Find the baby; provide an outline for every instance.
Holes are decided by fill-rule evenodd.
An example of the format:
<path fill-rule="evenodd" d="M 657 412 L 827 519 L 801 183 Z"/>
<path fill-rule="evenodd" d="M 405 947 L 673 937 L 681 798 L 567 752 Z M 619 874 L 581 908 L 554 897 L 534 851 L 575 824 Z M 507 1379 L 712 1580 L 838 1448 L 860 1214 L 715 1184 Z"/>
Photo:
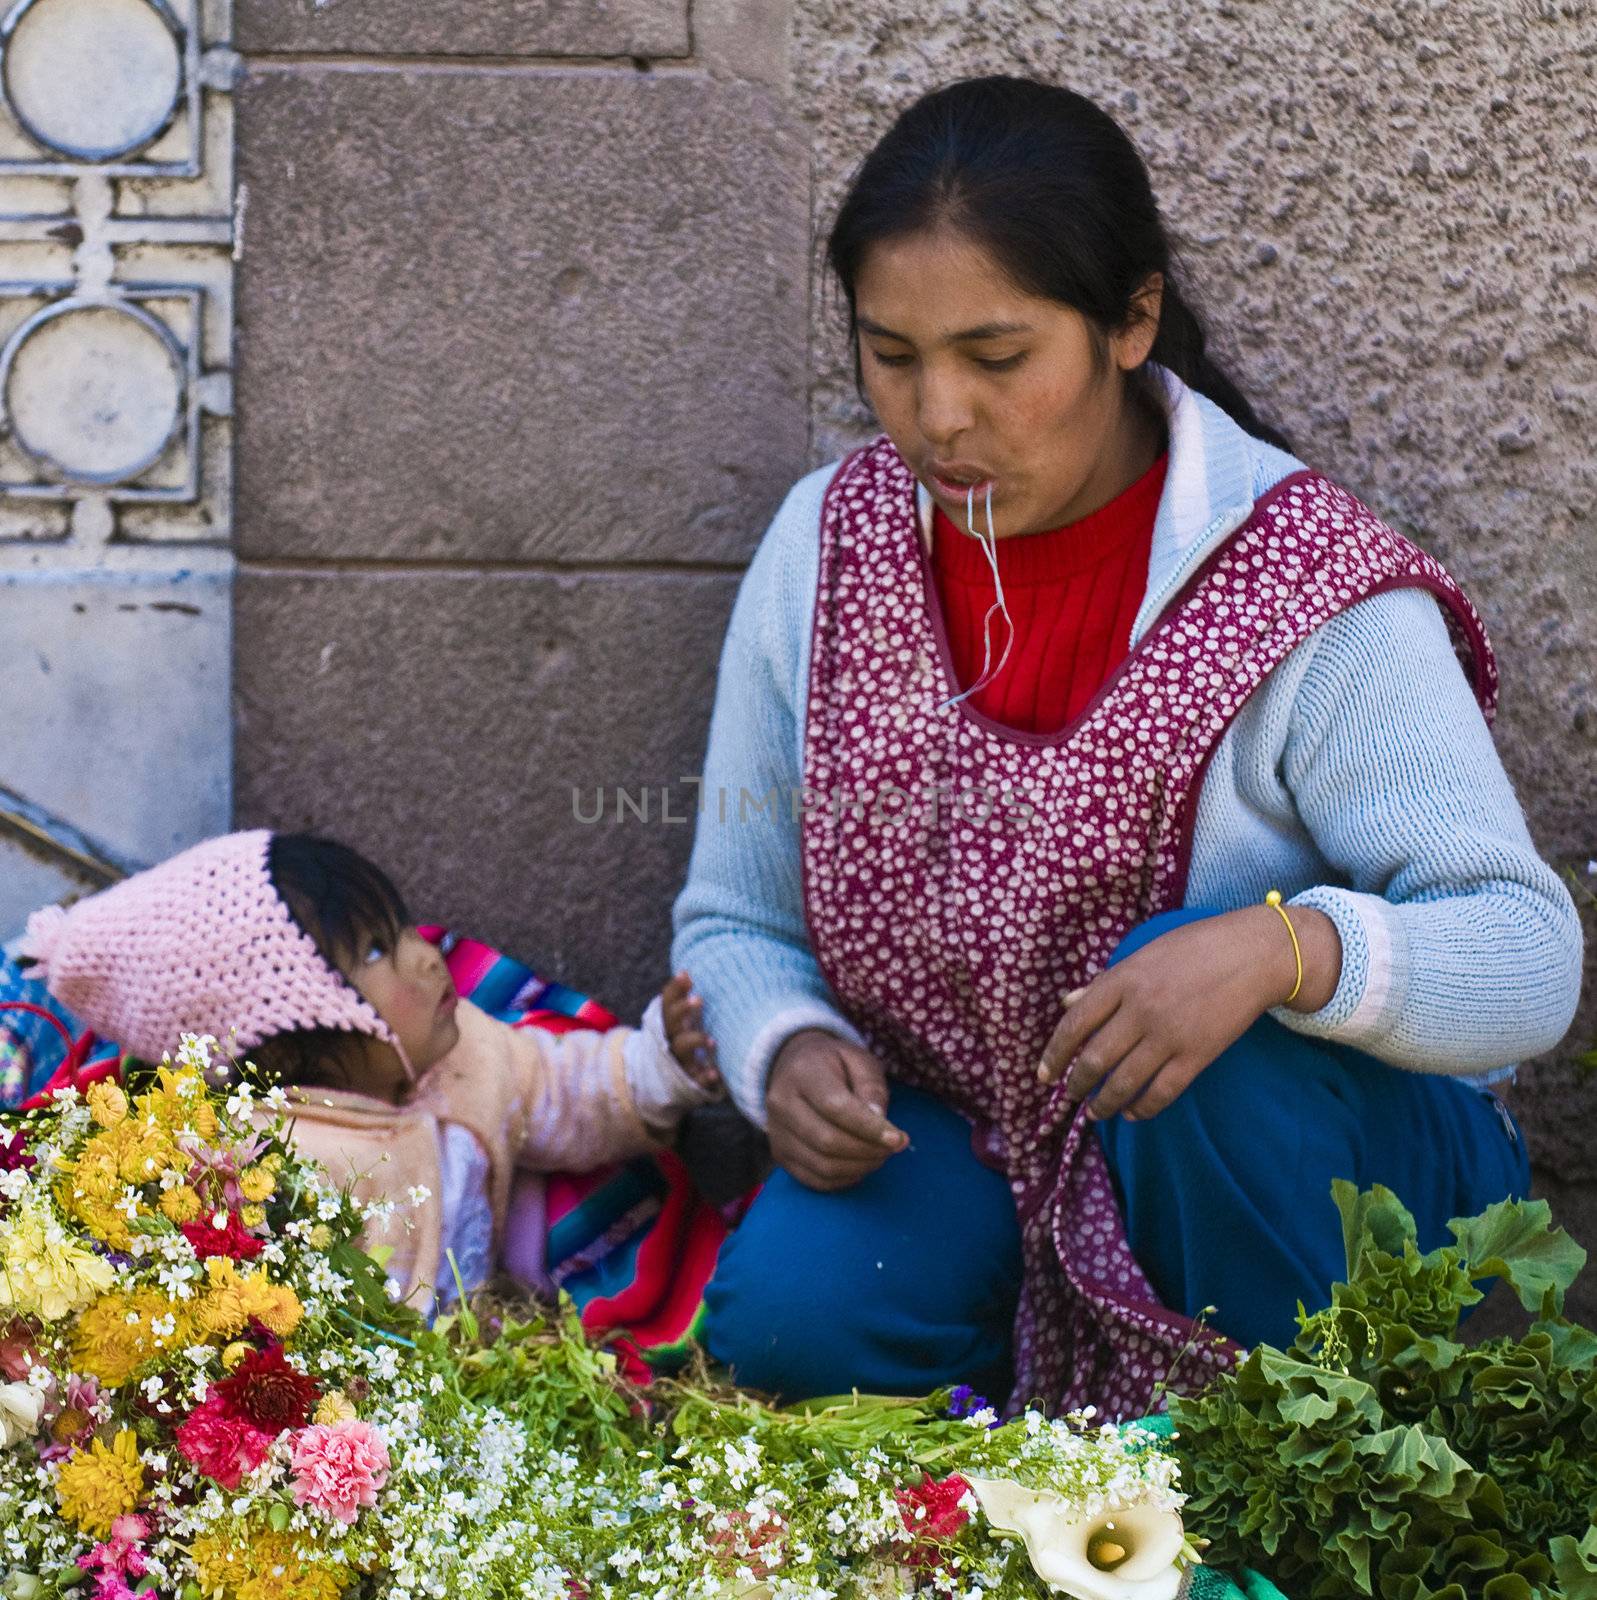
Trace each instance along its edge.
<path fill-rule="evenodd" d="M 328 839 L 254 831 L 214 838 L 71 908 L 49 907 L 31 917 L 20 948 L 61 1004 L 138 1058 L 157 1060 L 189 1032 L 215 1035 L 288 1093 L 296 1143 L 363 1199 L 411 1200 L 370 1224 L 365 1240 L 404 1294 L 422 1309 L 480 1284 L 507 1261 L 536 1285 L 542 1258 L 541 1172 L 591 1170 L 656 1148 L 671 1138 L 684 1111 L 720 1097 L 720 1080 L 686 975 L 677 975 L 648 1007 L 640 1027 L 558 1033 L 500 1022 L 458 997 L 440 951 L 418 934 L 394 884 L 366 858 Z"/>

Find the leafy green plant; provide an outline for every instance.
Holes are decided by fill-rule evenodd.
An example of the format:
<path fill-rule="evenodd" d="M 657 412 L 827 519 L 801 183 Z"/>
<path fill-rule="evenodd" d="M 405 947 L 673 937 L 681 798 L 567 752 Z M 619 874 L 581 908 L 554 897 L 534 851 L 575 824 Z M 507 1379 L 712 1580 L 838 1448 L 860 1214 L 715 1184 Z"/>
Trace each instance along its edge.
<path fill-rule="evenodd" d="M 1348 1272 L 1325 1311 L 1299 1317 L 1300 1335 L 1286 1352 L 1264 1345 L 1202 1394 L 1170 1404 L 1188 1501 L 1187 1531 L 1213 1541 L 1207 1558 L 1223 1567 L 1253 1566 L 1298 1600 L 1370 1596 L 1400 1600 L 1597 1600 L 1597 1336 L 1562 1316 L 1565 1292 L 1585 1263 L 1586 1251 L 1551 1222 L 1546 1202 L 1502 1202 L 1475 1218 L 1450 1223 L 1456 1243 L 1422 1254 L 1412 1217 L 1390 1191 L 1377 1187 L 1362 1195 L 1340 1180 L 1332 1189 L 1343 1220 Z M 1538 1319 L 1522 1338 L 1497 1338 L 1468 1349 L 1456 1338 L 1461 1314 L 1480 1300 L 1487 1279 L 1503 1279 Z"/>

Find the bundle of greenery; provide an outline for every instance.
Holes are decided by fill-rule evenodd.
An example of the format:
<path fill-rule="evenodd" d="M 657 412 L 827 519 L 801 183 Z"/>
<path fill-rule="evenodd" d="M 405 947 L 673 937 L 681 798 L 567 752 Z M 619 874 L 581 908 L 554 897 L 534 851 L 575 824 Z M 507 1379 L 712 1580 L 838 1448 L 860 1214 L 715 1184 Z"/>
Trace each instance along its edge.
<path fill-rule="evenodd" d="M 1390 1191 L 1377 1187 L 1364 1195 L 1341 1181 L 1333 1186 L 1347 1244 L 1348 1280 L 1334 1288 L 1331 1308 L 1299 1319 L 1301 1333 L 1288 1351 L 1263 1346 L 1202 1394 L 1170 1404 L 1188 1500 L 1184 1513 L 1189 1534 L 1212 1541 L 1206 1557 L 1219 1566 L 1255 1567 L 1296 1600 L 1375 1596 L 1387 1600 L 1597 1600 L 1597 1335 L 1562 1316 L 1565 1292 L 1585 1263 L 1586 1252 L 1562 1230 L 1552 1228 L 1546 1202 L 1505 1202 L 1450 1226 L 1457 1243 L 1422 1254 L 1412 1218 Z M 1536 1320 L 1522 1337 L 1495 1337 L 1468 1349 L 1457 1337 L 1460 1319 L 1492 1278 L 1505 1281 Z"/>

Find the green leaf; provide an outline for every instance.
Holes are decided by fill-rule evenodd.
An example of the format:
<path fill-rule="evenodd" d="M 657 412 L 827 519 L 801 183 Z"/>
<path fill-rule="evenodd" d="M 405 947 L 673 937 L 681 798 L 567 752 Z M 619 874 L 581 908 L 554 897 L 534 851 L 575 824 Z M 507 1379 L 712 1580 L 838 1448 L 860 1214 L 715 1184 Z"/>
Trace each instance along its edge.
<path fill-rule="evenodd" d="M 1561 1228 L 1552 1228 L 1550 1207 L 1545 1200 L 1526 1201 L 1506 1200 L 1489 1207 L 1480 1217 L 1450 1221 L 1449 1226 L 1466 1257 L 1472 1278 L 1501 1277 L 1511 1285 L 1525 1308 L 1534 1313 L 1542 1311 L 1545 1297 L 1551 1290 L 1553 1311 L 1561 1311 L 1565 1293 L 1587 1262 L 1587 1252 Z"/>
<path fill-rule="evenodd" d="M 286 1531 L 291 1520 L 292 1514 L 290 1507 L 282 1501 L 272 1503 L 267 1516 L 268 1524 L 273 1531 L 280 1533 Z"/>
<path fill-rule="evenodd" d="M 1342 1218 L 1345 1255 L 1349 1279 L 1358 1278 L 1363 1260 L 1372 1248 L 1388 1255 L 1402 1257 L 1406 1245 L 1418 1240 L 1414 1220 L 1392 1191 L 1378 1184 L 1362 1194 L 1346 1179 L 1335 1179 L 1332 1185 L 1332 1195 Z"/>
<path fill-rule="evenodd" d="M 1579 1542 L 1573 1536 L 1559 1536 L 1551 1540 L 1549 1548 L 1563 1600 L 1597 1600 L 1597 1526 L 1593 1526 Z"/>

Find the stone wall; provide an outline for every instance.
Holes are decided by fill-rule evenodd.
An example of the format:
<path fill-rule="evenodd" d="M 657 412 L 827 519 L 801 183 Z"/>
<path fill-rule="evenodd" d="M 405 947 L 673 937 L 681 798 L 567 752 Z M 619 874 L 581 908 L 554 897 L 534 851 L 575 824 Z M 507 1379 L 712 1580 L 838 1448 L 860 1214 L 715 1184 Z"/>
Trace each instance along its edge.
<path fill-rule="evenodd" d="M 712 698 L 716 653 L 741 568 L 786 486 L 807 466 L 809 147 L 786 94 L 786 13 L 748 0 L 385 4 L 240 0 L 240 184 L 248 199 L 239 301 L 240 407 L 236 715 L 238 818 L 348 836 L 393 872 L 419 911 L 469 927 L 635 1014 L 666 973 L 670 902 L 686 865 L 692 792 Z M 617 789 L 651 806 L 647 822 L 616 804 Z"/>
<path fill-rule="evenodd" d="M 346 832 L 394 869 L 420 908 L 470 925 L 630 1010 L 657 984 L 691 829 L 683 824 L 578 821 L 571 792 L 660 789 L 698 768 L 719 637 L 741 567 L 787 482 L 870 430 L 850 387 L 837 322 L 810 275 L 815 245 L 850 168 L 901 105 L 946 78 L 990 69 L 1039 73 L 1098 96 L 1140 142 L 1221 352 L 1300 450 L 1449 562 L 1484 609 L 1505 665 L 1501 742 L 1545 854 L 1579 871 L 1597 851 L 1597 476 L 1588 442 L 1597 409 L 1597 237 L 1591 224 L 1597 13 L 1588 0 L 1454 0 L 1360 6 L 1196 0 L 1133 8 L 1103 0 L 850 0 L 509 0 L 396 6 L 373 0 L 238 0 L 240 177 L 249 202 L 240 270 L 236 775 L 239 819 Z M 1597 1094 L 1565 1054 L 1529 1072 L 1518 1099 L 1548 1189 L 1597 1245 Z"/>

